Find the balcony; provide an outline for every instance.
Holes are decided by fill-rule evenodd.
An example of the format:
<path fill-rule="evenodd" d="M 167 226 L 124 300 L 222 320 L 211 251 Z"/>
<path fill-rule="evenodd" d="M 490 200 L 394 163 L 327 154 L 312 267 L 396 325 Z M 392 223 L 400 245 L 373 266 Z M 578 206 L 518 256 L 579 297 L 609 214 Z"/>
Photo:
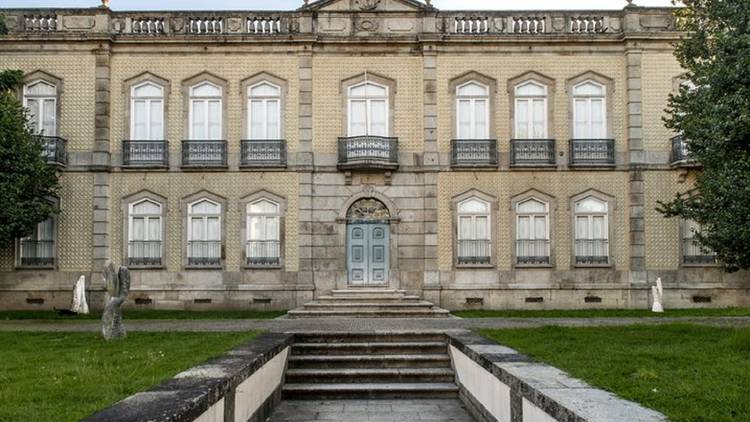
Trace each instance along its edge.
<path fill-rule="evenodd" d="M 36 240 L 22 239 L 20 242 L 20 265 L 24 267 L 52 267 L 55 263 L 55 245 L 54 240 Z"/>
<path fill-rule="evenodd" d="M 398 167 L 398 138 L 364 135 L 365 136 L 345 137 L 339 138 L 338 149 L 338 167 L 341 169 L 352 170 L 396 170 Z"/>
<path fill-rule="evenodd" d="M 603 166 L 615 166 L 615 143 L 614 139 L 571 139 L 570 144 L 570 166 L 592 167 Z"/>
<path fill-rule="evenodd" d="M 240 165 L 242 168 L 267 167 L 286 167 L 286 149 L 285 140 L 241 140 L 241 160 Z"/>
<path fill-rule="evenodd" d="M 187 260 L 189 266 L 200 267 L 217 267 L 221 265 L 222 251 L 222 245 L 221 241 L 188 241 L 187 248 Z"/>
<path fill-rule="evenodd" d="M 122 146 L 122 154 L 123 166 L 127 167 L 142 168 L 166 168 L 169 166 L 168 153 L 168 142 L 163 140 L 150 140 L 146 141 L 140 140 L 124 140 Z"/>
<path fill-rule="evenodd" d="M 457 248 L 457 260 L 459 265 L 489 265 L 491 262 L 491 240 L 479 239 L 481 240 L 458 240 Z"/>
<path fill-rule="evenodd" d="M 132 266 L 162 266 L 162 241 L 130 241 L 128 244 L 128 263 Z"/>
<path fill-rule="evenodd" d="M 675 167 L 697 167 L 698 163 L 692 158 L 686 141 L 681 134 L 671 139 L 672 146 L 671 157 L 671 165 Z"/>
<path fill-rule="evenodd" d="M 518 239 L 516 242 L 516 263 L 522 265 L 550 265 L 550 244 L 549 240 L 543 239 Z"/>
<path fill-rule="evenodd" d="M 474 140 L 464 139 L 451 140 L 451 167 L 458 168 L 480 168 L 485 167 L 492 168 L 496 168 L 498 164 L 497 147 L 497 142 L 493 139 Z"/>
<path fill-rule="evenodd" d="M 608 239 L 577 239 L 575 242 L 575 263 L 578 265 L 609 265 L 608 243 Z"/>
<path fill-rule="evenodd" d="M 249 266 L 257 266 L 261 267 L 266 266 L 278 266 L 280 263 L 280 241 L 276 240 L 267 240 L 263 241 L 248 241 L 246 244 L 246 264 Z"/>
<path fill-rule="evenodd" d="M 555 148 L 555 139 L 516 139 L 511 141 L 511 153 L 510 162 L 511 166 L 516 166 L 520 167 L 527 166 L 531 167 L 552 166 L 556 165 Z"/>
<path fill-rule="evenodd" d="M 223 140 L 184 140 L 182 143 L 182 168 L 227 168 L 227 143 Z"/>
<path fill-rule="evenodd" d="M 37 135 L 36 137 L 42 145 L 43 150 L 42 154 L 46 159 L 48 164 L 64 167 L 67 163 L 67 156 L 66 147 L 67 141 L 63 138 L 56 136 L 47 136 Z"/>

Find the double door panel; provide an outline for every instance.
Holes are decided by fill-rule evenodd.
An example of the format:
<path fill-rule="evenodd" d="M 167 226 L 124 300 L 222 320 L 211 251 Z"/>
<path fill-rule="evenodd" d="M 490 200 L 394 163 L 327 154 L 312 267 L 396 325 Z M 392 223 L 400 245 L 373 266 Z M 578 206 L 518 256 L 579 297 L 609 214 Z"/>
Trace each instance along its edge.
<path fill-rule="evenodd" d="M 350 285 L 385 285 L 388 280 L 389 256 L 389 244 L 390 232 L 388 224 L 349 224 L 347 228 L 347 263 Z"/>

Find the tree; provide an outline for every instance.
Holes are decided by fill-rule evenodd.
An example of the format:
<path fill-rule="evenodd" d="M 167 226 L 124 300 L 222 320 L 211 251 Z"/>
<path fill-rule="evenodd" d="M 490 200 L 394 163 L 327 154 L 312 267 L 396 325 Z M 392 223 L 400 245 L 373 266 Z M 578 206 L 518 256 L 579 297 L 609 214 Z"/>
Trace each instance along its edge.
<path fill-rule="evenodd" d="M 685 7 L 677 11 L 678 27 L 688 34 L 677 43 L 675 54 L 679 62 L 686 71 L 685 77 L 689 84 L 683 84 L 678 93 L 670 96 L 666 126 L 683 135 L 691 155 L 702 167 L 695 180 L 696 193 L 692 195 L 679 195 L 669 202 L 660 202 L 658 210 L 666 216 L 693 220 L 701 225 L 701 232 L 696 235 L 697 241 L 706 248 L 715 252 L 728 271 L 750 268 L 750 70 L 750 1 L 702 0 L 683 0 Z"/>
<path fill-rule="evenodd" d="M 2 14 L 0 14 L 0 35 L 6 35 L 8 32 L 7 24 L 6 23 L 5 16 Z"/>
<path fill-rule="evenodd" d="M 57 211 L 56 206 L 49 200 L 57 194 L 58 181 L 55 169 L 48 165 L 44 157 L 41 143 L 31 133 L 26 112 L 16 95 L 22 83 L 22 72 L 13 70 L 0 71 L 0 244 L 7 244 L 16 238 L 30 235 L 36 225 Z"/>

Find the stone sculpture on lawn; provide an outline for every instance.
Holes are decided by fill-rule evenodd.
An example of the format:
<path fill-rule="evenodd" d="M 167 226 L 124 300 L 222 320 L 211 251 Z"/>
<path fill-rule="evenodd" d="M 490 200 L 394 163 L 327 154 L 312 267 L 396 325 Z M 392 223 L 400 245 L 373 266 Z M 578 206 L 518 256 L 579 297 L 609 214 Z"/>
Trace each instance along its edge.
<path fill-rule="evenodd" d="M 116 272 L 112 263 L 108 261 L 104 269 L 103 276 L 105 284 L 107 288 L 108 296 L 107 302 L 102 317 L 102 333 L 106 341 L 113 340 L 125 337 L 126 333 L 123 323 L 122 311 L 121 307 L 127 297 L 130 286 L 130 277 L 128 268 L 121 266 Z"/>
<path fill-rule="evenodd" d="M 86 298 L 85 283 L 85 276 L 82 275 L 75 284 L 71 308 L 71 311 L 77 314 L 89 314 L 89 309 Z"/>
<path fill-rule="evenodd" d="M 664 311 L 662 303 L 663 297 L 663 288 L 661 278 L 657 278 L 655 286 L 652 286 L 653 303 L 652 308 L 652 312 L 663 313 Z"/>

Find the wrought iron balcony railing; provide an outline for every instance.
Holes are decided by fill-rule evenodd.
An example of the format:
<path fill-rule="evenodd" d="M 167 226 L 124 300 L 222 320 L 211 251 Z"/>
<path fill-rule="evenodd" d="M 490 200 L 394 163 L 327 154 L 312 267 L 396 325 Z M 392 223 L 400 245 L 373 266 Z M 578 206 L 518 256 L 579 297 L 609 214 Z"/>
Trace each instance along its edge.
<path fill-rule="evenodd" d="M 67 163 L 67 155 L 66 148 L 67 140 L 58 136 L 49 136 L 37 135 L 36 137 L 42 145 L 43 150 L 42 154 L 46 159 L 49 164 L 61 166 L 65 166 Z"/>
<path fill-rule="evenodd" d="M 377 169 L 394 170 L 398 168 L 398 138 L 367 135 L 362 136 L 346 137 L 339 138 L 338 147 L 338 167 L 344 169 Z"/>
<path fill-rule="evenodd" d="M 266 240 L 264 241 L 248 241 L 246 244 L 246 261 L 247 265 L 258 266 L 271 266 L 280 264 L 280 251 L 281 243 L 277 240 Z"/>
<path fill-rule="evenodd" d="M 573 166 L 611 166 L 615 165 L 615 143 L 614 139 L 572 139 L 570 142 L 570 164 Z"/>
<path fill-rule="evenodd" d="M 511 151 L 510 164 L 514 166 L 551 166 L 556 164 L 555 149 L 555 139 L 515 139 L 511 141 Z"/>
<path fill-rule="evenodd" d="M 218 266 L 221 264 L 222 250 L 222 245 L 221 241 L 188 241 L 187 248 L 187 258 L 189 266 Z"/>
<path fill-rule="evenodd" d="M 678 135 L 671 139 L 672 146 L 671 157 L 671 164 L 674 166 L 690 167 L 697 166 L 697 163 L 691 156 L 687 143 L 682 135 Z"/>
<path fill-rule="evenodd" d="M 227 167 L 227 143 L 223 140 L 184 140 L 182 143 L 182 167 L 207 168 L 222 168 Z"/>
<path fill-rule="evenodd" d="M 549 240 L 543 239 L 518 239 L 516 242 L 516 258 L 517 264 L 530 265 L 545 265 L 550 264 L 550 244 Z"/>
<path fill-rule="evenodd" d="M 451 167 L 497 167 L 498 163 L 497 148 L 497 142 L 493 139 L 472 140 L 466 139 L 456 139 L 451 141 Z"/>
<path fill-rule="evenodd" d="M 716 255 L 711 251 L 702 246 L 693 238 L 683 238 L 683 263 L 690 265 L 713 265 L 717 263 Z"/>
<path fill-rule="evenodd" d="M 486 265 L 491 263 L 491 240 L 482 239 L 480 240 L 457 240 L 457 260 L 459 265 Z"/>
<path fill-rule="evenodd" d="M 168 142 L 163 140 L 124 140 L 122 146 L 122 155 L 123 165 L 129 167 L 144 167 L 163 168 L 168 167 L 169 163 L 168 156 Z"/>
<path fill-rule="evenodd" d="M 128 259 L 129 265 L 138 266 L 158 266 L 162 264 L 162 241 L 155 240 L 153 241 L 132 241 L 128 242 Z"/>
<path fill-rule="evenodd" d="M 286 155 L 286 147 L 285 140 L 241 140 L 241 167 L 285 167 L 287 162 Z"/>
<path fill-rule="evenodd" d="M 21 266 L 31 266 L 35 267 L 42 266 L 53 266 L 55 263 L 55 244 L 54 240 L 38 240 L 20 239 L 20 262 Z"/>
<path fill-rule="evenodd" d="M 609 263 L 609 247 L 607 239 L 575 239 L 575 254 L 576 264 L 589 265 L 605 265 Z"/>

